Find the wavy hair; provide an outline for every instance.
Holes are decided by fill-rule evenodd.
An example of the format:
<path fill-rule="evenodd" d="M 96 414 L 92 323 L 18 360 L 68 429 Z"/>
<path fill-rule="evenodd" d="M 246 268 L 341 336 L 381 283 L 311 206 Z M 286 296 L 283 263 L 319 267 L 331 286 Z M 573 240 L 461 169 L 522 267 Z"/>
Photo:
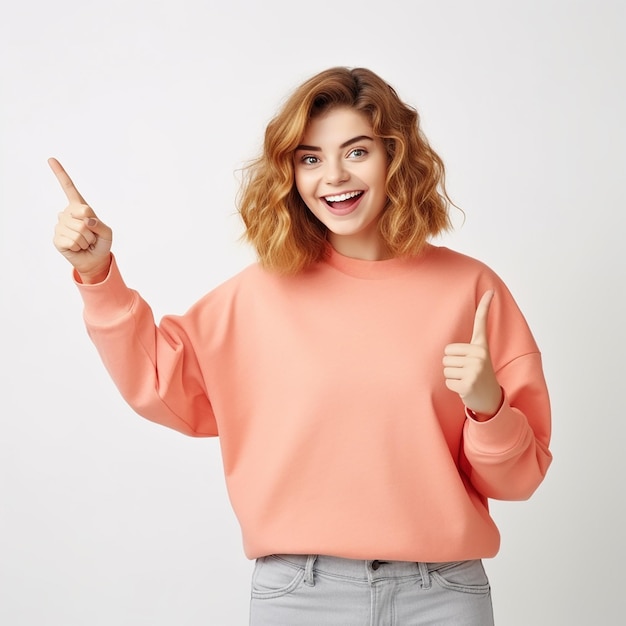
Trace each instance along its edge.
<path fill-rule="evenodd" d="M 266 128 L 262 154 L 243 169 L 244 177 L 238 200 L 238 209 L 246 229 L 243 237 L 255 247 L 262 267 L 284 273 L 297 273 L 323 258 L 327 251 L 327 229 L 308 209 L 296 189 L 293 157 L 310 120 L 336 107 L 348 107 L 366 115 L 370 121 L 375 136 L 382 139 L 388 155 L 386 187 L 388 201 L 379 219 L 378 226 L 381 236 L 392 256 L 409 256 L 419 254 L 428 238 L 451 228 L 448 209 L 451 203 L 445 188 L 445 170 L 443 162 L 430 146 L 421 129 L 419 115 L 414 108 L 402 102 L 394 89 L 372 71 L 362 68 L 335 67 L 315 75 L 296 89 Z"/>

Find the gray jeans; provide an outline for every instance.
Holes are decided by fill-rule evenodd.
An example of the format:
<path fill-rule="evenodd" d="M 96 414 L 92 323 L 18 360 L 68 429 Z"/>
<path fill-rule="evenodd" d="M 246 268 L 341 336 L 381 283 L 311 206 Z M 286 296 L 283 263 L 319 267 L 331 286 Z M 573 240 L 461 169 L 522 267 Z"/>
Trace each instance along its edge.
<path fill-rule="evenodd" d="M 489 583 L 482 564 L 479 560 L 444 563 L 419 563 L 392 561 L 365 561 L 323 556 L 289 555 L 274 555 L 257 559 L 252 579 L 250 626 L 493 626 L 493 616 Z"/>

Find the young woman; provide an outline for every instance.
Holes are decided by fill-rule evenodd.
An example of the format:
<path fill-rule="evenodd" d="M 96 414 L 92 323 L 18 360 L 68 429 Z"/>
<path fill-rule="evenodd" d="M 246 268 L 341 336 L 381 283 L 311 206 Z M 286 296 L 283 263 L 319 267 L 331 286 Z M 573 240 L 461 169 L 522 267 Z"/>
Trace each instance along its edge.
<path fill-rule="evenodd" d="M 481 262 L 428 242 L 449 226 L 443 164 L 421 132 L 417 113 L 382 79 L 367 69 L 331 68 L 300 85 L 266 129 L 263 153 L 248 169 L 239 202 L 248 240 L 256 247 L 259 260 L 206 295 L 182 316 L 165 316 L 157 327 L 148 304 L 124 283 L 111 251 L 111 229 L 100 221 L 56 160 L 49 161 L 70 202 L 59 217 L 54 244 L 74 267 L 76 283 L 84 299 L 86 326 L 105 364 L 127 402 L 144 417 L 192 436 L 219 436 L 228 490 L 242 531 L 246 556 L 256 561 L 252 590 L 251 624 L 348 626 L 366 624 L 483 626 L 493 623 L 489 585 L 480 560 L 497 554 L 500 535 L 488 511 L 488 499 L 527 499 L 541 482 L 549 465 L 550 407 L 538 348 L 521 312 L 501 279 Z"/>

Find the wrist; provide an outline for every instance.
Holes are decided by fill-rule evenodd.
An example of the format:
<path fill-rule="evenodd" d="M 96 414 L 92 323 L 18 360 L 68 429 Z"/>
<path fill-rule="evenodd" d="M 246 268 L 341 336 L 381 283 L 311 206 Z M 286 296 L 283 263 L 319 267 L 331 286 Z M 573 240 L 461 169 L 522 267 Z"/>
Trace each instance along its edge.
<path fill-rule="evenodd" d="M 480 422 L 484 422 L 489 420 L 499 413 L 504 403 L 505 397 L 503 389 L 500 386 L 500 395 L 498 403 L 495 410 L 491 411 L 476 411 L 465 405 L 465 412 L 467 417 L 476 421 Z"/>
<path fill-rule="evenodd" d="M 106 262 L 106 263 L 88 272 L 83 272 L 76 270 L 77 277 L 82 284 L 95 284 L 103 282 L 107 277 L 109 273 L 111 264 L 111 254 Z"/>

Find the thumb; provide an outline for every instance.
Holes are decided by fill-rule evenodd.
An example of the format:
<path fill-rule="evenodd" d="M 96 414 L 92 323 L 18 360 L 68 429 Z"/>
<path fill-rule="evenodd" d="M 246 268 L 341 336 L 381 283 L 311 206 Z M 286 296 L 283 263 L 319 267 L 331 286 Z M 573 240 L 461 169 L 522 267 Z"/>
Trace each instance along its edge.
<path fill-rule="evenodd" d="M 83 220 L 88 229 L 99 237 L 110 241 L 112 238 L 112 233 L 111 229 L 98 219 L 94 215 L 89 217 L 85 217 Z"/>
<path fill-rule="evenodd" d="M 477 307 L 474 320 L 472 335 L 470 343 L 481 345 L 487 348 L 487 321 L 489 309 L 494 296 L 494 290 L 490 290 L 484 293 Z"/>

